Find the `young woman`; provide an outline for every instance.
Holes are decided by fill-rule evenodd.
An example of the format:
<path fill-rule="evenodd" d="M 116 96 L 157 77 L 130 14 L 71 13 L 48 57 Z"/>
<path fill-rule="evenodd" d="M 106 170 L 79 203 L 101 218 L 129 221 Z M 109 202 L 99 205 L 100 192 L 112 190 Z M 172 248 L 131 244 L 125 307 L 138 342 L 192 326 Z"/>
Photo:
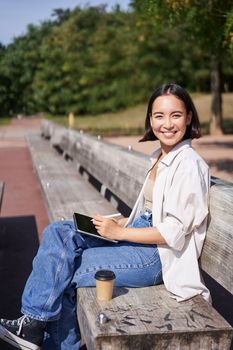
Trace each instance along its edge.
<path fill-rule="evenodd" d="M 12 321 L 0 319 L 0 338 L 22 349 L 39 349 L 43 342 L 43 349 L 78 350 L 80 342 L 80 334 L 77 322 L 75 288 L 86 286 L 95 286 L 94 273 L 100 269 L 111 269 L 116 275 L 115 286 L 140 287 L 158 284 L 163 281 L 170 295 L 179 301 L 188 299 L 198 294 L 202 295 L 206 300 L 210 300 L 209 290 L 203 284 L 199 269 L 198 261 L 205 237 L 208 213 L 209 171 L 208 167 L 201 157 L 191 148 L 191 139 L 200 137 L 200 125 L 195 107 L 188 93 L 180 85 L 168 84 L 160 87 L 154 92 L 149 101 L 145 124 L 146 132 L 141 141 L 160 140 L 160 147 L 153 155 L 153 161 L 140 194 L 129 218 L 117 220 L 97 215 L 93 215 L 93 221 L 99 233 L 103 236 L 118 240 L 118 245 L 79 234 L 75 231 L 73 222 L 55 222 L 45 229 L 39 251 L 33 262 L 33 269 L 26 284 L 22 299 L 22 317 Z"/>

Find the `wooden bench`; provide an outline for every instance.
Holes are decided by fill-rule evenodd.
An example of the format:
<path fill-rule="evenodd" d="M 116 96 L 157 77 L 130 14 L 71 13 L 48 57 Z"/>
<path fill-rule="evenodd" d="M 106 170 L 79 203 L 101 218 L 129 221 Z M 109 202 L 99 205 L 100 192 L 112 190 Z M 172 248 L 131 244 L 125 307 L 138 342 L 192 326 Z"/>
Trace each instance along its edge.
<path fill-rule="evenodd" d="M 179 303 L 170 298 L 163 285 L 137 289 L 129 288 L 114 288 L 114 298 L 109 302 L 97 302 L 95 295 L 95 288 L 80 288 L 77 292 L 79 302 L 77 307 L 78 319 L 88 350 L 95 349 L 222 349 L 229 349 L 233 332 L 232 328 L 217 311 L 199 296 L 185 302 Z M 150 163 L 149 157 L 133 152 L 121 147 L 113 145 L 94 137 L 58 126 L 45 120 L 42 124 L 42 135 L 51 141 L 47 141 L 35 136 L 30 136 L 29 143 L 34 164 L 44 191 L 48 208 L 52 214 L 55 210 L 54 201 L 58 209 L 54 215 L 50 214 L 51 219 L 58 217 L 72 216 L 73 210 L 79 210 L 79 205 L 86 211 L 90 206 L 82 207 L 82 203 L 85 199 L 85 192 L 89 185 L 88 181 L 97 188 L 105 203 L 107 198 L 111 207 L 106 208 L 106 213 L 112 212 L 113 207 L 124 215 L 128 215 L 139 192 Z M 200 261 L 202 269 L 226 289 L 226 293 L 233 293 L 232 240 L 232 210 L 233 184 L 213 178 L 210 197 L 210 221 L 206 240 Z M 74 189 L 77 184 L 69 183 L 68 172 L 73 173 L 80 181 L 83 191 L 81 196 L 76 195 Z M 51 159 L 46 166 L 54 185 L 47 186 L 42 162 L 47 156 L 47 152 L 51 153 Z M 51 190 L 56 183 L 57 179 L 65 186 L 56 200 L 52 198 Z M 98 315 L 103 312 L 110 320 L 104 324 L 98 323 Z M 54 148 L 60 151 L 63 157 L 54 154 Z M 232 310 L 232 295 L 228 294 L 230 298 L 229 310 Z M 98 202 L 97 207 L 99 213 L 103 203 Z M 52 162 L 53 157 L 57 158 L 57 163 Z M 38 142 L 37 147 L 33 146 L 33 142 Z M 38 157 L 38 152 L 41 146 L 41 153 Z M 92 200 L 90 196 L 89 206 Z M 80 178 L 80 174 L 85 175 Z M 94 189 L 89 188 L 95 193 Z"/>
<path fill-rule="evenodd" d="M 40 135 L 32 134 L 27 137 L 27 140 L 34 167 L 36 170 L 42 190 L 50 221 L 69 219 L 72 219 L 72 214 L 76 211 L 88 214 L 91 214 L 99 209 L 103 215 L 113 212 L 116 209 L 107 201 L 103 197 L 98 191 L 94 190 L 91 184 L 80 175 L 70 162 L 65 161 L 54 148 L 49 145 L 47 141 L 43 140 Z"/>
<path fill-rule="evenodd" d="M 4 182 L 2 181 L 0 181 L 0 211 L 1 213 L 1 208 L 3 196 L 4 190 Z"/>

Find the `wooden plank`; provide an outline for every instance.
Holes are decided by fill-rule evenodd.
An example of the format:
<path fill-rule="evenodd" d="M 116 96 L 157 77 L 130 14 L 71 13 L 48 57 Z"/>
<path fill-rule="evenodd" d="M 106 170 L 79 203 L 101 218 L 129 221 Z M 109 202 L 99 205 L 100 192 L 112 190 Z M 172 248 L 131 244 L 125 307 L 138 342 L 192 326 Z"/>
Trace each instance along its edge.
<path fill-rule="evenodd" d="M 86 134 L 77 132 L 69 129 L 61 138 L 60 147 L 66 155 L 73 159 L 77 166 L 84 168 L 86 172 L 93 175 L 96 179 L 117 196 L 128 206 L 132 208 L 139 193 L 147 171 L 150 165 L 150 161 L 149 157 L 140 153 L 128 150 L 120 146 L 114 145 Z"/>
<path fill-rule="evenodd" d="M 233 294 L 233 228 L 233 183 L 224 181 L 212 177 L 212 184 L 210 194 L 210 213 L 208 231 L 201 256 L 201 268 L 205 271 L 213 278 L 230 292 Z"/>
<path fill-rule="evenodd" d="M 0 211 L 1 209 L 2 202 L 4 190 L 4 182 L 2 181 L 0 181 Z"/>
<path fill-rule="evenodd" d="M 44 119 L 43 121 L 42 119 L 41 128 L 41 134 L 44 138 L 49 139 L 51 139 L 51 137 L 55 129 L 58 129 L 56 128 L 61 127 L 57 124 L 56 124 Z"/>
<path fill-rule="evenodd" d="M 59 146 L 63 138 L 63 135 L 67 133 L 67 129 L 65 127 L 58 125 L 60 126 L 55 126 L 57 127 L 53 129 L 50 137 L 50 141 L 52 145 L 56 147 L 57 146 Z"/>
<path fill-rule="evenodd" d="M 116 210 L 112 205 L 81 176 L 72 164 L 66 161 L 51 147 L 48 141 L 44 140 L 38 135 L 29 135 L 27 139 L 33 162 L 35 168 L 41 185 L 47 208 L 49 215 L 51 221 L 62 219 L 72 219 L 73 211 L 78 211 L 85 214 L 90 215 L 97 212 L 104 215 L 116 212 Z"/>
<path fill-rule="evenodd" d="M 230 348 L 231 341 L 233 334 L 233 329 L 200 295 L 187 301 L 180 303 L 169 297 L 169 296 L 163 285 L 143 288 L 115 288 L 113 299 L 107 302 L 101 302 L 96 299 L 95 288 L 81 288 L 77 290 L 78 301 L 77 312 L 79 323 L 81 327 L 82 334 L 86 342 L 88 350 L 122 349 L 126 350 L 157 349 L 218 349 L 226 350 Z M 101 325 L 98 321 L 98 317 L 100 313 L 104 313 L 110 321 Z"/>
<path fill-rule="evenodd" d="M 41 127 L 41 134 L 45 139 L 49 139 L 50 140 L 52 145 L 54 146 L 58 146 L 60 144 L 63 134 L 65 134 L 66 133 L 68 129 L 67 129 L 63 126 L 59 124 L 53 123 L 47 120 L 42 120 Z"/>

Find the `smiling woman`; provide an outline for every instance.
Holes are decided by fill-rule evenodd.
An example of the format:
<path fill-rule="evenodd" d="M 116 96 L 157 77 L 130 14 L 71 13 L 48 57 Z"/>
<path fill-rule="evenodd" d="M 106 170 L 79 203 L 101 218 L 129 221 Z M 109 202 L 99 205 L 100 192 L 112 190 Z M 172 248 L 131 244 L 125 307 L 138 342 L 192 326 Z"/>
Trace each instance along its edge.
<path fill-rule="evenodd" d="M 22 298 L 22 317 L 16 320 L 0 319 L 0 337 L 18 348 L 25 349 L 39 350 L 43 342 L 43 349 L 77 350 L 80 346 L 80 333 L 77 321 L 75 293 L 77 288 L 95 286 L 95 274 L 97 270 L 110 269 L 116 275 L 115 286 L 128 287 L 142 287 L 159 284 L 163 281 L 166 288 L 178 302 L 200 295 L 210 303 L 210 294 L 202 280 L 198 263 L 206 233 L 208 213 L 209 186 L 210 182 L 208 166 L 191 146 L 191 139 L 200 136 L 199 130 L 200 126 L 196 111 L 191 99 L 186 91 L 178 85 L 168 84 L 157 89 L 150 99 L 146 119 L 146 132 L 143 140 L 159 140 L 161 147 L 156 150 L 152 156 L 152 163 L 129 218 L 116 219 L 93 214 L 93 223 L 98 233 L 107 240 L 93 238 L 75 229 L 74 221 L 65 221 L 55 222 L 45 228 L 39 251 L 34 260 L 33 269 L 27 281 Z M 116 161 L 115 154 L 105 155 L 106 161 Z M 45 330 L 49 336 L 44 339 Z M 110 243 L 109 239 L 119 242 Z"/>

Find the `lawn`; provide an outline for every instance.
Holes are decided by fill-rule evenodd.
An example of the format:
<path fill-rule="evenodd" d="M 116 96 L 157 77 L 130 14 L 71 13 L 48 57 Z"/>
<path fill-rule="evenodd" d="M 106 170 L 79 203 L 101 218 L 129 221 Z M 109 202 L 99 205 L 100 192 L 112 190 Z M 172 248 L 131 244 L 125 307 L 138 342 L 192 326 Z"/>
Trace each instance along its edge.
<path fill-rule="evenodd" d="M 116 113 L 107 113 L 94 116 L 75 116 L 74 128 L 78 130 L 82 130 L 92 134 L 105 136 L 134 135 L 142 134 L 144 129 L 144 122 L 147 108 L 146 104 L 142 104 Z M 210 117 L 211 96 L 208 94 L 193 94 L 192 96 L 200 117 L 200 119 L 203 129 L 204 134 L 208 133 L 208 124 Z M 224 93 L 223 96 L 224 129 L 226 133 L 233 133 L 233 93 Z M 45 116 L 68 127 L 68 117 L 61 117 L 47 116 Z"/>
<path fill-rule="evenodd" d="M 11 121 L 11 118 L 9 117 L 0 117 L 0 126 L 9 125 Z"/>

